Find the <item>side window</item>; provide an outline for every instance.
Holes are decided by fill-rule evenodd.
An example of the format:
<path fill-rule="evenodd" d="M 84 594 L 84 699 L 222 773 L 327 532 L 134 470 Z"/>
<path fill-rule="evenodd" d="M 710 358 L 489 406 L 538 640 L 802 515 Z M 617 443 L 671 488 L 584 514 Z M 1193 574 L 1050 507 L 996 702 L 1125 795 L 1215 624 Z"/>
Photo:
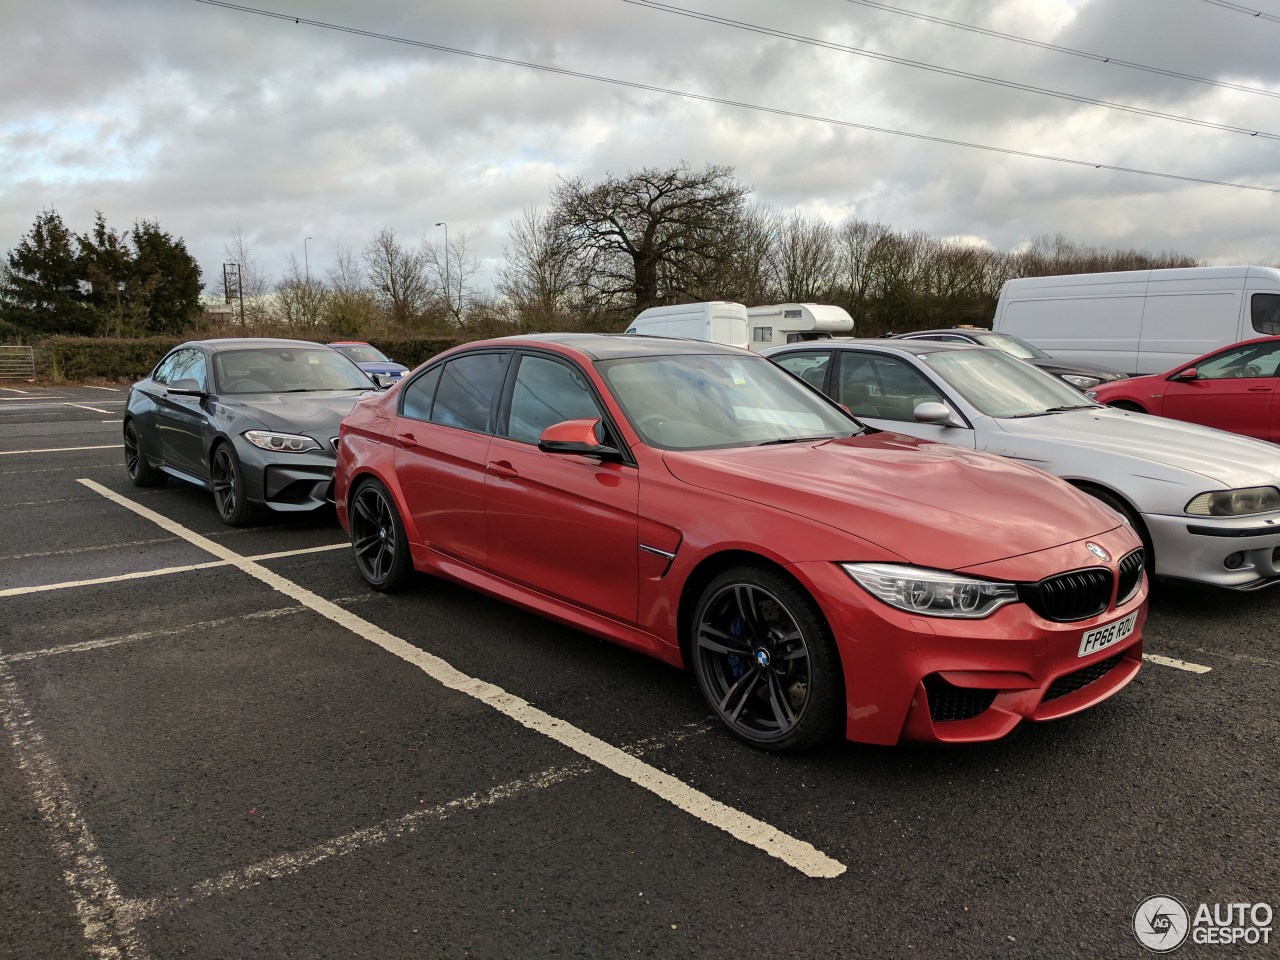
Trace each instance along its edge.
<path fill-rule="evenodd" d="M 173 362 L 169 372 L 169 383 L 182 379 L 188 379 L 195 380 L 203 389 L 206 385 L 205 358 L 200 350 L 193 348 L 176 351 L 172 358 Z"/>
<path fill-rule="evenodd" d="M 431 410 L 443 366 L 438 365 L 425 372 L 404 387 L 401 404 L 401 416 L 423 421 L 429 421 L 431 417 Z"/>
<path fill-rule="evenodd" d="M 542 357 L 526 355 L 520 359 L 512 395 L 506 435 L 512 439 L 535 444 L 548 426 L 568 420 L 601 418 L 601 414 L 586 380 L 579 371 L 566 364 Z"/>
<path fill-rule="evenodd" d="M 915 407 L 924 402 L 934 401 L 946 404 L 946 400 L 924 375 L 906 362 L 892 357 L 861 354 L 850 352 L 843 355 L 840 366 L 836 399 L 843 403 L 854 415 L 903 421 L 913 421 Z"/>
<path fill-rule="evenodd" d="M 787 354 L 776 358 L 775 362 L 816 389 L 822 390 L 831 358 L 831 352 L 807 351 Z"/>
<path fill-rule="evenodd" d="M 1280 294 L 1255 293 L 1250 301 L 1251 319 L 1253 328 L 1259 335 L 1280 335 Z"/>
<path fill-rule="evenodd" d="M 161 361 L 151 375 L 151 379 L 158 384 L 169 384 L 174 377 L 173 371 L 176 364 L 182 351 L 174 351 Z"/>
<path fill-rule="evenodd" d="M 507 369 L 508 354 L 502 353 L 480 353 L 467 355 L 446 362 L 443 366 L 430 418 L 434 423 L 480 432 L 491 432 L 491 416 L 495 398 L 501 388 Z"/>
<path fill-rule="evenodd" d="M 752 331 L 752 341 L 758 343 L 768 343 L 772 342 L 773 336 L 773 327 L 754 327 Z"/>

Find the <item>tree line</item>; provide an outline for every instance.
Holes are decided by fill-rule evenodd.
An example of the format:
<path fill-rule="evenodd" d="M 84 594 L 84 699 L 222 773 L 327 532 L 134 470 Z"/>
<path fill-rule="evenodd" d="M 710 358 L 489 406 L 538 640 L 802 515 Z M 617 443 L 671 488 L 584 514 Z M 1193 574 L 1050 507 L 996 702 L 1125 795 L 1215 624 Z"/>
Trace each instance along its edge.
<path fill-rule="evenodd" d="M 554 186 L 546 208 L 527 207 L 513 223 L 492 286 L 479 286 L 481 267 L 465 232 L 410 243 L 387 227 L 356 250 L 339 246 L 326 270 L 313 272 L 291 254 L 282 277 L 268 276 L 238 230 L 226 247 L 227 259 L 238 266 L 238 286 L 228 307 L 198 311 L 199 271 L 181 243 L 144 221 L 125 237 L 107 228 L 100 214 L 90 235 L 72 236 L 53 211 L 46 211 L 8 258 L 0 283 L 0 327 L 20 334 L 178 332 L 373 338 L 447 333 L 463 337 L 546 330 L 620 331 L 646 306 L 705 300 L 731 300 L 745 303 L 814 302 L 838 304 L 850 312 L 861 335 L 990 321 L 1003 281 L 1014 277 L 1199 265 L 1180 253 L 1094 248 L 1048 235 L 1008 252 L 855 218 L 836 223 L 754 202 L 751 189 L 726 166 L 710 165 L 698 170 L 683 162 L 671 168 L 647 168 L 594 182 L 568 177 Z"/>

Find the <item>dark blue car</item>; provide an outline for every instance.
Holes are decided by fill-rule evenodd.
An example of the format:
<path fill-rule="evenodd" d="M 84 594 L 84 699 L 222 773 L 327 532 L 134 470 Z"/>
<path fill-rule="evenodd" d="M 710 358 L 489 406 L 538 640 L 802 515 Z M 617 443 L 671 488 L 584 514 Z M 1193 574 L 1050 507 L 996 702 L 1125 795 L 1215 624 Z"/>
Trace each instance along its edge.
<path fill-rule="evenodd" d="M 353 341 L 330 342 L 331 347 L 347 356 L 358 364 L 363 371 L 372 377 L 396 381 L 409 373 L 409 368 L 389 359 L 380 351 L 366 342 Z"/>

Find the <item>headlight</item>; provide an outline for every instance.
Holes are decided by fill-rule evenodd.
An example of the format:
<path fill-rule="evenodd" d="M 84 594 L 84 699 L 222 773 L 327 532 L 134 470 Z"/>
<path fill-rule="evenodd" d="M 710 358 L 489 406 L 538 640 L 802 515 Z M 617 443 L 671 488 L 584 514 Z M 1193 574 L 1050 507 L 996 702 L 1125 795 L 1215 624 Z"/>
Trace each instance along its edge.
<path fill-rule="evenodd" d="M 1269 512 L 1280 509 L 1280 490 L 1274 487 L 1261 486 L 1257 487 L 1203 493 L 1192 499 L 1184 509 L 1186 514 L 1196 516 L 1241 516 Z"/>
<path fill-rule="evenodd" d="M 276 452 L 299 453 L 321 449 L 321 445 L 312 438 L 304 436 L 256 430 L 244 432 L 244 437 L 254 445 L 265 450 Z"/>
<path fill-rule="evenodd" d="M 840 566 L 860 585 L 883 602 L 907 612 L 928 616 L 977 619 L 987 616 L 999 607 L 1018 599 L 1016 585 L 960 576 L 946 572 L 904 565 L 873 563 L 847 563 Z"/>
<path fill-rule="evenodd" d="M 1101 378 L 1082 375 L 1063 374 L 1062 379 L 1079 389 L 1086 390 L 1096 386 L 1102 382 Z"/>

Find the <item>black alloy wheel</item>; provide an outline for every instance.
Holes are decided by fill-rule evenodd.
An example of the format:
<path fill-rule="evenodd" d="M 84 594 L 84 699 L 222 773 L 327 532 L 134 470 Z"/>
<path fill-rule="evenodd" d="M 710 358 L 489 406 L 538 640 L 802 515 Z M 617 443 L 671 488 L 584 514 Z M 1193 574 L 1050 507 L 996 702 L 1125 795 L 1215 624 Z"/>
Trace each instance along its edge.
<path fill-rule="evenodd" d="M 700 690 L 720 720 L 735 735 L 757 747 L 775 752 L 794 751 L 811 747 L 835 734 L 844 713 L 843 679 L 834 640 L 814 601 L 797 584 L 765 566 L 745 566 L 726 571 L 708 585 L 694 613 L 691 638 L 693 667 Z"/>
<path fill-rule="evenodd" d="M 152 466 L 141 449 L 141 444 L 134 421 L 130 419 L 125 421 L 123 429 L 123 438 L 126 470 L 133 484 L 139 487 L 157 486 L 166 483 L 167 475 Z"/>
<path fill-rule="evenodd" d="M 349 522 L 353 550 L 359 572 L 373 589 L 383 592 L 392 592 L 404 586 L 413 572 L 405 529 L 390 494 L 380 482 L 370 479 L 360 483 L 350 501 Z"/>
<path fill-rule="evenodd" d="M 243 526 L 252 522 L 256 512 L 245 496 L 245 485 L 241 465 L 230 443 L 222 442 L 214 449 L 209 467 L 216 507 L 222 520 L 230 526 Z"/>

